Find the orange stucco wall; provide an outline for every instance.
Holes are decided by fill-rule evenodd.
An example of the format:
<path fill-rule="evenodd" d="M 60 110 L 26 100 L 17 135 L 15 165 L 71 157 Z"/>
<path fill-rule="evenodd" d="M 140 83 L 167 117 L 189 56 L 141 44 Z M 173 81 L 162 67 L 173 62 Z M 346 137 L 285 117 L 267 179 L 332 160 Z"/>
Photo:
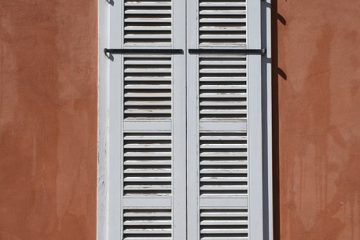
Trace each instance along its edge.
<path fill-rule="evenodd" d="M 96 218 L 97 106 L 97 0 L 17 0 L 9 1 L 1 0 L 0 5 L 0 240 L 96 240 Z"/>
<path fill-rule="evenodd" d="M 360 1 L 356 0 L 278 0 L 274 10 L 274 44 L 275 56 L 274 67 L 274 97 L 275 169 L 276 197 L 276 231 L 281 240 L 360 240 L 360 72 Z"/>
<path fill-rule="evenodd" d="M 97 0 L 15 0 L 0 2 L 0 240 L 62 240 L 67 239 L 96 240 L 96 202 L 97 54 Z M 274 76 L 273 80 L 274 120 L 274 178 L 275 226 L 276 240 L 360 240 L 360 109 L 360 99 L 360 0 L 336 0 L 274 0 L 273 23 Z"/>

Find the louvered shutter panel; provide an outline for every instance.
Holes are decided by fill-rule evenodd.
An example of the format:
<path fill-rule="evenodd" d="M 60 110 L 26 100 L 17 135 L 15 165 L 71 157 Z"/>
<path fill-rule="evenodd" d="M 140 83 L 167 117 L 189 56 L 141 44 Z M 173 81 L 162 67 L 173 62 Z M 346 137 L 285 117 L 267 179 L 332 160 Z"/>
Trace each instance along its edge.
<path fill-rule="evenodd" d="M 260 1 L 244 0 L 109 0 L 109 36 L 108 48 L 122 51 L 116 52 L 106 51 L 109 63 L 107 72 L 109 81 L 106 86 L 108 107 L 105 111 L 109 116 L 106 126 L 109 133 L 108 137 L 107 190 L 106 202 L 107 214 L 106 239 L 137 240 L 232 240 L 239 239 L 262 240 L 264 236 L 264 196 L 262 156 L 263 138 L 261 91 L 262 63 L 259 51 L 240 51 L 248 49 L 261 49 L 261 12 Z"/>
<path fill-rule="evenodd" d="M 187 43 L 189 49 L 208 49 L 197 54 L 189 54 L 187 58 L 188 122 L 187 137 L 188 187 L 188 240 L 223 240 L 240 239 L 263 240 L 262 178 L 261 93 L 261 56 L 231 52 L 232 50 L 251 49 L 261 49 L 260 30 L 260 1 L 244 0 L 188 0 L 188 38 Z"/>
<path fill-rule="evenodd" d="M 115 0 L 110 7 L 110 36 L 109 49 L 127 49 L 126 53 L 114 55 L 109 54 L 110 63 L 109 72 L 109 131 L 111 132 L 109 142 L 109 193 L 108 197 L 109 213 L 108 239 L 137 240 L 155 240 L 181 240 L 186 239 L 186 175 L 186 108 L 185 89 L 186 83 L 183 76 L 185 69 L 185 56 L 164 52 L 157 52 L 156 49 L 185 49 L 185 42 L 183 38 L 185 34 L 185 2 L 181 0 Z"/>
<path fill-rule="evenodd" d="M 173 20 L 172 15 L 172 0 L 124 0 L 124 44 L 127 46 L 148 46 L 152 47 L 157 46 L 166 46 L 170 47 L 172 43 L 172 24 Z"/>
<path fill-rule="evenodd" d="M 246 7 L 246 0 L 238 0 L 234 1 L 228 0 L 223 1 L 199 0 L 198 4 L 199 30 L 199 46 L 204 47 L 217 47 L 232 46 L 237 47 L 242 46 L 246 46 L 246 42 L 247 38 L 246 33 L 247 26 L 246 25 L 247 20 L 246 15 L 247 10 Z"/>

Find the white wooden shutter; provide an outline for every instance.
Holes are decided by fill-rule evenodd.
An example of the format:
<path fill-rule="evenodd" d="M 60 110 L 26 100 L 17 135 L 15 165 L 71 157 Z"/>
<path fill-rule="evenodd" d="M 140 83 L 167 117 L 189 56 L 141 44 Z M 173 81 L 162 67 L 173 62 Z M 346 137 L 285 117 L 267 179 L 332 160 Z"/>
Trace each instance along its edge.
<path fill-rule="evenodd" d="M 188 187 L 188 240 L 221 240 L 240 239 L 263 240 L 262 170 L 261 101 L 261 54 L 241 54 L 243 49 L 261 49 L 260 30 L 260 1 L 244 0 L 188 0 L 188 48 L 192 49 L 187 59 L 188 119 L 187 137 Z"/>
<path fill-rule="evenodd" d="M 110 36 L 109 49 L 118 50 L 106 52 L 110 60 L 109 95 L 109 132 L 109 193 L 108 198 L 109 214 L 108 239 L 129 240 L 141 239 L 178 240 L 186 239 L 186 160 L 186 108 L 185 89 L 186 83 L 183 77 L 185 70 L 185 54 L 173 54 L 173 49 L 185 49 L 185 42 L 181 39 L 185 34 L 185 2 L 181 0 L 115 0 L 110 7 Z"/>
<path fill-rule="evenodd" d="M 239 239 L 262 240 L 264 236 L 264 204 L 262 138 L 261 47 L 260 1 L 244 0 L 107 0 L 109 4 L 109 40 L 106 51 L 109 76 L 105 95 L 109 97 L 107 106 L 108 120 L 105 124 L 109 143 L 105 148 L 108 152 L 106 210 L 106 240 L 187 240 L 224 240 Z"/>

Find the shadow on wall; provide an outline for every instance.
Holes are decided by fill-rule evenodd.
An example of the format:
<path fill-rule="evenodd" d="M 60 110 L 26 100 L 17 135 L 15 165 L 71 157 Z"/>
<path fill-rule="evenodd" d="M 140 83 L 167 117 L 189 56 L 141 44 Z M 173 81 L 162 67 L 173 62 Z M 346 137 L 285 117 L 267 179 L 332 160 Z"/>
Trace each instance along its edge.
<path fill-rule="evenodd" d="M 359 84 L 360 34 L 355 22 L 359 22 L 360 1 L 350 0 L 339 7 L 336 1 L 307 1 L 305 2 L 272 0 L 272 90 L 273 190 L 274 240 L 301 239 L 360 239 L 359 210 L 359 148 L 360 144 L 359 111 L 358 105 L 360 98 Z M 304 49 L 297 48 L 303 43 Z M 282 69 L 286 65 L 286 72 Z M 290 18 L 285 18 L 282 13 Z"/>
<path fill-rule="evenodd" d="M 273 125 L 272 128 L 273 162 L 273 198 L 274 232 L 274 240 L 280 240 L 280 188 L 279 190 L 280 182 L 279 147 L 279 105 L 278 86 L 278 82 L 282 80 L 287 80 L 287 75 L 281 68 L 278 64 L 278 24 L 287 25 L 286 20 L 278 11 L 278 0 L 272 0 L 272 19 L 271 23 L 272 29 L 272 91 L 272 121 Z"/>

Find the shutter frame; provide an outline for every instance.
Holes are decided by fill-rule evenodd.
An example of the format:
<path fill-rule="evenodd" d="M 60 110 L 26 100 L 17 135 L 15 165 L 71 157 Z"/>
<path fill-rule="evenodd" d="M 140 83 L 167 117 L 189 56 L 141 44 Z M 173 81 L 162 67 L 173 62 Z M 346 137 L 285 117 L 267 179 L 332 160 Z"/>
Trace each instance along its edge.
<path fill-rule="evenodd" d="M 249 81 L 248 88 L 249 106 L 248 115 L 249 155 L 249 238 L 252 240 L 262 240 L 264 237 L 264 209 L 263 200 L 264 196 L 263 175 L 263 126 L 262 121 L 263 117 L 262 100 L 262 55 L 248 55 L 248 77 Z M 262 38 L 261 13 L 262 15 L 261 1 L 254 1 L 248 0 L 248 48 L 253 49 L 258 49 L 262 48 Z"/>
<path fill-rule="evenodd" d="M 121 114 L 109 110 L 112 106 L 116 107 L 117 101 L 121 98 L 115 90 L 122 89 L 121 83 L 112 80 L 114 77 L 122 79 L 118 71 L 113 71 L 123 64 L 118 61 L 112 61 L 119 56 L 110 56 L 111 60 L 107 57 L 103 55 L 103 49 L 108 48 L 123 48 L 122 42 L 114 41 L 109 39 L 119 39 L 122 35 L 121 29 L 115 27 L 114 22 L 120 23 L 115 19 L 121 19 L 121 4 L 117 1 L 100 1 L 99 6 L 99 13 L 100 23 L 99 32 L 100 36 L 99 45 L 99 141 L 98 186 L 98 223 L 97 232 L 99 240 L 120 239 L 116 237 L 121 235 L 119 230 L 121 211 L 119 204 L 120 200 L 118 193 L 119 175 L 113 174 L 119 166 L 116 162 L 109 161 L 117 153 L 109 151 L 113 146 L 118 147 L 119 139 L 115 134 L 121 131 L 121 127 L 113 128 L 116 118 L 120 118 Z M 263 123 L 267 124 L 267 127 L 264 126 L 263 133 L 264 143 L 263 147 L 264 151 L 264 187 L 265 201 L 263 205 L 266 209 L 268 215 L 264 216 L 264 239 L 272 239 L 272 190 L 271 143 L 271 49 L 270 37 L 271 33 L 270 22 L 271 0 L 265 0 L 262 4 L 263 23 L 261 40 L 262 40 L 262 46 L 266 46 L 266 59 L 262 58 L 262 66 L 265 66 L 262 72 L 264 78 L 263 95 L 263 104 L 265 116 L 263 116 Z M 234 202 L 232 205 L 240 207 L 246 207 L 246 199 L 242 199 L 238 202 Z M 191 34 L 188 34 L 188 48 L 197 48 L 197 45 L 192 45 L 194 41 L 189 41 Z M 144 122 L 144 129 L 149 132 L 152 128 L 152 124 L 148 124 Z M 134 128 L 134 122 L 129 122 L 123 125 L 127 128 Z M 164 124 L 157 124 L 158 127 L 161 126 L 163 131 L 170 128 Z M 197 28 L 196 24 L 189 24 L 188 29 Z M 189 65 L 197 62 L 188 58 Z M 233 126 L 231 124 L 226 126 L 226 129 L 231 130 Z M 133 208 L 140 204 L 132 201 Z M 214 204 L 209 201 L 206 205 L 211 206 Z M 261 44 L 257 44 L 253 49 L 257 49 Z M 164 198 L 162 205 L 168 204 Z M 195 9 L 187 8 L 190 13 Z M 136 47 L 145 49 L 149 47 Z M 195 141 L 199 140 L 194 136 Z M 189 89 L 188 94 L 192 93 Z M 130 202 L 126 203 L 130 206 Z"/>
<path fill-rule="evenodd" d="M 146 0 L 136 1 L 114 1 L 109 7 L 110 19 L 109 49 L 130 49 L 124 53 L 114 55 L 108 54 L 109 68 L 109 128 L 111 132 L 109 136 L 109 155 L 108 168 L 109 184 L 108 205 L 111 210 L 108 214 L 108 239 L 130 239 L 135 236 L 141 236 L 144 240 L 152 237 L 151 231 L 138 232 L 133 230 L 136 222 L 131 226 L 124 224 L 124 217 L 127 212 L 142 210 L 146 212 L 154 212 L 162 210 L 171 210 L 171 221 L 166 225 L 172 235 L 155 235 L 161 239 L 181 240 L 186 238 L 186 224 L 181 224 L 186 221 L 186 180 L 186 141 L 184 131 L 186 127 L 186 101 L 183 97 L 186 93 L 186 82 L 181 79 L 185 70 L 185 56 L 168 51 L 164 51 L 160 54 L 149 51 L 143 53 L 137 50 L 146 49 L 185 49 L 185 41 L 179 41 L 185 34 L 185 2 L 181 0 L 167 0 L 171 3 L 171 44 L 161 44 L 144 41 L 141 35 L 135 35 L 139 31 L 148 31 L 151 27 L 142 29 L 128 24 L 125 20 L 132 22 L 131 15 L 124 15 L 129 6 L 134 10 L 142 8 L 150 2 Z M 159 162 L 151 161 L 158 157 L 167 159 L 171 153 L 171 169 L 167 163 L 159 167 Z M 165 101 L 154 101 L 153 95 L 166 97 Z M 141 161 L 154 165 L 140 167 L 137 163 Z M 166 140 L 158 140 L 159 133 L 167 136 Z M 138 52 L 131 53 L 132 48 Z M 162 80 L 157 76 L 165 76 Z M 166 182 L 162 180 L 166 174 Z M 151 66 L 145 63 L 151 61 Z M 139 229 L 144 226 L 138 224 Z M 155 172 L 149 175 L 150 170 Z M 171 172 L 171 181 L 168 180 Z"/>
<path fill-rule="evenodd" d="M 188 190 L 188 239 L 198 239 L 205 240 L 201 234 L 201 212 L 213 209 L 247 209 L 249 214 L 247 239 L 258 240 L 263 239 L 263 225 L 264 211 L 263 207 L 262 156 L 262 111 L 261 98 L 262 94 L 261 85 L 262 78 L 261 74 L 262 56 L 255 54 L 234 54 L 221 56 L 220 49 L 217 54 L 204 54 L 194 55 L 188 54 L 188 71 L 187 75 L 188 93 L 188 122 L 193 124 L 188 125 L 188 186 L 192 186 Z M 204 198 L 201 193 L 201 172 L 200 168 L 202 147 L 200 136 L 205 133 L 218 133 L 224 134 L 238 131 L 246 131 L 248 138 L 247 146 L 248 162 L 248 193 L 234 198 L 217 196 Z M 245 122 L 241 121 L 242 116 L 237 119 L 223 119 L 215 118 L 206 120 L 202 114 L 202 106 L 206 100 L 202 100 L 202 93 L 206 93 L 203 89 L 209 89 L 209 82 L 202 83 L 201 76 L 204 68 L 203 61 L 211 69 L 211 62 L 206 59 L 220 57 L 226 60 L 236 56 L 245 57 L 247 64 L 246 68 L 247 78 L 246 82 L 247 114 Z M 198 11 L 200 4 L 207 0 L 188 0 L 188 47 L 194 49 L 204 48 L 223 49 L 229 48 L 246 49 L 261 49 L 261 1 L 247 1 L 247 15 L 246 24 L 247 28 L 246 39 L 246 44 L 231 45 L 227 46 L 215 44 L 203 44 L 199 33 L 201 24 L 196 20 L 201 18 Z M 227 98 L 231 92 L 235 92 L 238 86 L 234 85 L 232 90 L 226 87 L 230 82 L 222 84 L 219 80 L 211 92 L 218 94 L 222 91 L 227 92 Z M 233 107 L 224 107 L 225 102 L 218 99 L 217 105 L 224 106 L 219 112 L 230 111 Z M 228 74 L 229 70 L 225 68 L 213 70 L 218 73 L 217 79 L 222 74 Z M 217 110 L 213 105 L 207 108 Z M 226 0 L 220 3 L 225 4 Z"/>

